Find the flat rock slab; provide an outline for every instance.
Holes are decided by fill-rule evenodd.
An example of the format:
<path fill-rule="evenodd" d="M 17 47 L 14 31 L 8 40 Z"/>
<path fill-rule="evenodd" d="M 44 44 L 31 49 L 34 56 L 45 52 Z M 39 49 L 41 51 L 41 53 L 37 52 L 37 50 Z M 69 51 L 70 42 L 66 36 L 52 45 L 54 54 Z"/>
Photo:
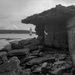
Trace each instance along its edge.
<path fill-rule="evenodd" d="M 0 75 L 18 75 L 14 72 L 16 71 L 12 71 L 8 72 L 0 73 Z"/>
<path fill-rule="evenodd" d="M 13 57 L 8 61 L 7 61 L 1 65 L 0 66 L 0 73 L 8 72 L 13 71 L 13 70 L 18 71 L 19 68 L 20 70 L 20 65 L 19 67 L 20 62 L 18 58 L 17 57 Z"/>
<path fill-rule="evenodd" d="M 41 49 L 37 50 L 34 50 L 33 53 L 32 51 L 30 55 L 33 55 L 34 56 L 39 54 L 40 50 Z"/>
<path fill-rule="evenodd" d="M 42 57 L 35 58 L 31 60 L 27 63 L 29 65 L 38 64 L 42 62 L 47 61 L 49 60 L 50 62 L 56 59 L 50 55 L 46 55 Z"/>
<path fill-rule="evenodd" d="M 23 47 L 25 48 L 29 48 L 31 51 L 39 49 L 38 48 L 38 46 L 36 45 L 30 44 Z"/>
<path fill-rule="evenodd" d="M 20 40 L 18 43 L 24 46 L 28 45 L 29 43 L 30 45 L 30 39 L 25 39 L 27 40 Z"/>
<path fill-rule="evenodd" d="M 24 54 L 28 54 L 30 50 L 28 48 L 26 49 L 18 49 L 12 50 L 7 53 L 10 55 L 16 55 L 14 54 L 19 55 Z"/>

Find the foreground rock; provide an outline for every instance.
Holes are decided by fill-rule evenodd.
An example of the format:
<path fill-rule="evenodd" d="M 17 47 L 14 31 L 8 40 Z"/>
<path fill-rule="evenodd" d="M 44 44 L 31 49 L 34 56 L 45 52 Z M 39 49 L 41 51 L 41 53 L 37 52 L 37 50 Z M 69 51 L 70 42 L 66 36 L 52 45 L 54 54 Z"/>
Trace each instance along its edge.
<path fill-rule="evenodd" d="M 17 57 L 13 57 L 8 61 L 7 61 L 1 65 L 0 66 L 0 72 L 1 74 L 0 75 L 3 73 L 4 73 L 15 75 L 20 73 L 21 69 L 20 65 L 19 67 L 20 62 Z M 3 74 L 3 75 L 4 75 L 5 74 Z"/>
<path fill-rule="evenodd" d="M 14 42 L 10 42 L 12 50 L 13 49 L 23 49 L 24 47 L 18 43 L 20 41 L 12 41 Z"/>
<path fill-rule="evenodd" d="M 37 40 L 39 39 L 32 38 L 34 39 L 22 40 L 18 41 L 14 41 L 10 43 L 11 47 L 11 49 L 6 51 L 7 50 L 1 50 L 0 53 L 0 75 L 66 75 L 64 74 L 69 75 L 69 74 L 74 75 L 71 73 L 74 73 L 73 66 L 72 68 L 72 63 L 70 59 L 69 53 L 59 51 L 58 52 L 56 48 L 56 50 L 51 48 L 47 48 L 49 47 L 45 48 L 44 46 L 44 49 L 40 43 L 41 42 Z"/>
<path fill-rule="evenodd" d="M 20 55 L 25 54 L 25 55 L 29 53 L 29 49 L 28 48 L 26 49 L 18 49 L 12 50 L 7 53 L 10 55 Z"/>
<path fill-rule="evenodd" d="M 30 65 L 37 64 L 47 61 L 48 62 L 55 62 L 55 58 L 48 54 L 48 55 L 41 57 L 35 58 L 31 60 L 26 64 Z"/>

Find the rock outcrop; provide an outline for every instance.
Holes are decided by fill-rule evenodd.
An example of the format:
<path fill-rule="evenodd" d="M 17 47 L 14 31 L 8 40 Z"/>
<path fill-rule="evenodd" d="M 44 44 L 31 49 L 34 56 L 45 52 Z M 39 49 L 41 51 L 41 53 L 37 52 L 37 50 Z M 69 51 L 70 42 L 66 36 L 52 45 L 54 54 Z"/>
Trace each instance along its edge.
<path fill-rule="evenodd" d="M 35 74 L 40 75 L 40 74 L 43 75 L 41 74 L 47 75 L 45 74 L 59 75 L 64 74 L 62 75 L 66 74 L 70 74 L 72 75 L 73 71 L 74 72 L 71 60 L 70 61 L 70 56 L 67 50 L 67 52 L 63 51 L 65 50 L 61 51 L 61 49 L 59 52 L 59 49 L 55 51 L 56 50 L 45 46 L 43 48 L 41 44 L 41 42 L 36 38 L 37 39 L 32 38 L 34 39 L 24 40 L 17 41 L 17 42 L 16 44 L 18 44 L 18 43 L 24 47 L 22 48 L 15 48 L 14 46 L 14 50 L 12 47 L 11 50 L 5 51 L 7 50 L 2 50 L 6 48 L 1 49 L 0 54 L 0 75 L 37 75 Z M 14 42 L 16 42 L 16 41 L 13 41 L 9 43 L 12 44 Z M 36 46 L 37 48 L 34 47 Z"/>
<path fill-rule="evenodd" d="M 71 5 L 73 6 L 67 6 L 67 7 L 60 5 L 56 5 L 56 7 L 52 8 L 49 10 L 47 10 L 41 13 L 32 15 L 28 17 L 27 18 L 22 20 L 22 24 L 23 23 L 29 24 L 28 23 L 32 24 L 36 26 L 35 31 L 36 29 L 36 34 L 38 34 L 38 35 L 43 37 L 41 38 L 45 40 L 43 40 L 46 45 L 58 47 L 64 48 L 68 48 L 68 36 L 67 32 L 69 28 L 68 25 L 69 25 L 69 21 L 73 19 L 75 16 L 75 6 Z M 73 25 L 75 25 L 74 23 Z M 47 32 L 47 36 L 46 34 Z"/>

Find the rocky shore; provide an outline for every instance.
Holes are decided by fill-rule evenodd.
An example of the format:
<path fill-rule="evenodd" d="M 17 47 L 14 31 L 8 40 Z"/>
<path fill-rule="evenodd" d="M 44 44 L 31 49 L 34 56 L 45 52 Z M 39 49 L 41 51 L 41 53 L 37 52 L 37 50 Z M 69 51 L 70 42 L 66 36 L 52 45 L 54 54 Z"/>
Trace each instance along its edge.
<path fill-rule="evenodd" d="M 9 42 L 9 44 L 5 46 L 5 47 L 0 50 L 0 75 L 74 75 L 74 69 L 70 58 L 69 51 L 64 50 L 56 48 L 49 47 L 47 46 L 43 46 L 41 45 L 41 41 L 37 38 L 33 38 L 31 39 L 27 39 L 23 40 L 25 39 L 22 40 Z"/>

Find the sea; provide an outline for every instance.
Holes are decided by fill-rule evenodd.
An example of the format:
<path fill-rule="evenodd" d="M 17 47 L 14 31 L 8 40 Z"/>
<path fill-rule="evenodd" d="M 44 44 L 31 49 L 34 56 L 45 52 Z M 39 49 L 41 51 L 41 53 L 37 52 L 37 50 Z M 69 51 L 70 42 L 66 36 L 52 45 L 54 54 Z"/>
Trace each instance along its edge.
<path fill-rule="evenodd" d="M 33 37 L 37 38 L 38 35 L 34 34 L 31 35 L 31 36 L 28 34 L 0 34 L 0 49 L 1 49 L 6 45 L 10 43 L 8 42 L 15 41 L 25 39 L 35 38 Z"/>

